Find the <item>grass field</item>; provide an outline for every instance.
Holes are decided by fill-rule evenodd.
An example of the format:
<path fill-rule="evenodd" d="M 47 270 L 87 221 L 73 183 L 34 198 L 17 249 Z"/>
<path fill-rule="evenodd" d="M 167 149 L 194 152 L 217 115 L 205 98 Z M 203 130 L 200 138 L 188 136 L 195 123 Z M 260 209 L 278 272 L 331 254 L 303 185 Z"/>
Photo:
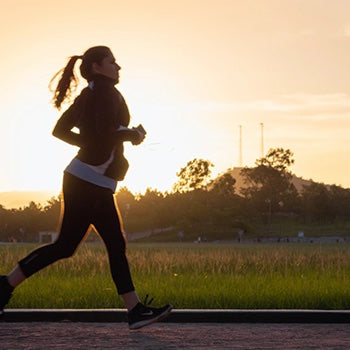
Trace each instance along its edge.
<path fill-rule="evenodd" d="M 211 244 L 135 244 L 128 245 L 128 255 L 135 286 L 141 298 L 148 294 L 155 297 L 154 305 L 170 302 L 177 308 L 268 308 L 337 309 L 350 309 L 350 244 L 323 245 L 289 244 L 229 244 L 225 245 Z M 121 300 L 117 294 L 109 273 L 107 257 L 103 245 L 83 244 L 73 258 L 60 261 L 33 276 L 16 289 L 15 294 L 8 306 L 10 308 L 106 308 L 123 307 Z M 0 245 L 0 273 L 6 273 L 13 268 L 16 262 L 35 247 L 35 245 Z"/>

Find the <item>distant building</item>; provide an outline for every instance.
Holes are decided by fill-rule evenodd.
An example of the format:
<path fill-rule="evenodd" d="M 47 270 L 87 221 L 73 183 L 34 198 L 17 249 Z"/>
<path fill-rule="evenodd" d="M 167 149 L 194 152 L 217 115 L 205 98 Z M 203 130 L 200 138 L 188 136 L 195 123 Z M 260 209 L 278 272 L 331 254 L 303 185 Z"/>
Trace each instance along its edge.
<path fill-rule="evenodd" d="M 58 237 L 58 233 L 57 232 L 47 231 L 41 231 L 43 232 L 39 232 L 39 243 L 50 243 L 54 242 L 57 238 Z"/>
<path fill-rule="evenodd" d="M 240 173 L 243 168 L 244 167 L 234 167 L 233 169 L 229 169 L 228 172 L 236 181 L 235 185 L 236 193 L 240 195 L 242 194 L 241 189 L 246 187 L 248 186 L 244 183 L 244 179 L 243 177 Z M 307 186 L 311 185 L 312 181 L 313 180 L 306 180 L 293 174 L 292 177 L 291 182 L 295 187 L 299 194 L 300 193 L 301 193 L 303 189 L 303 186 Z"/>

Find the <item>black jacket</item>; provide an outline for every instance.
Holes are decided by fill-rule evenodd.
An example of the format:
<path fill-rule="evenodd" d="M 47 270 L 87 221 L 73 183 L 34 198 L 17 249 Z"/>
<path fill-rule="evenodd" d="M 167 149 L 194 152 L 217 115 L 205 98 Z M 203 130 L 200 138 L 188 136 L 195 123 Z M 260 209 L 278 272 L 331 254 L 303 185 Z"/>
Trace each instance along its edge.
<path fill-rule="evenodd" d="M 128 141 L 135 141 L 139 136 L 137 131 L 131 130 L 117 130 L 121 126 L 128 127 L 130 120 L 130 114 L 124 98 L 114 86 L 115 82 L 110 78 L 100 75 L 96 75 L 93 81 L 81 93 L 74 101 L 74 102 L 62 115 L 58 121 L 53 131 L 53 135 L 68 143 L 79 147 L 77 158 L 85 163 L 96 166 L 103 164 L 113 155 L 113 160 L 106 170 L 104 175 L 112 178 L 116 180 L 122 180 L 129 166 L 127 161 L 123 154 L 124 150 L 123 146 L 123 142 Z M 75 127 L 81 132 L 78 134 L 71 130 Z"/>

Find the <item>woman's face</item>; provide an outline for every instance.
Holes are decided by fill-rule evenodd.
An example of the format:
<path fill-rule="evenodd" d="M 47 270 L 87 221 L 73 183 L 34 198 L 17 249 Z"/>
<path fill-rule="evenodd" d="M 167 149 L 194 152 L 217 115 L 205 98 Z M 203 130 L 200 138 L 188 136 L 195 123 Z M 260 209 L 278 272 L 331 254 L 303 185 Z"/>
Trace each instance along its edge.
<path fill-rule="evenodd" d="M 114 57 L 112 53 L 111 53 L 103 59 L 101 63 L 102 64 L 94 63 L 93 65 L 93 69 L 94 73 L 102 74 L 103 75 L 115 80 L 118 84 L 119 80 L 119 71 L 121 68 L 116 62 Z"/>

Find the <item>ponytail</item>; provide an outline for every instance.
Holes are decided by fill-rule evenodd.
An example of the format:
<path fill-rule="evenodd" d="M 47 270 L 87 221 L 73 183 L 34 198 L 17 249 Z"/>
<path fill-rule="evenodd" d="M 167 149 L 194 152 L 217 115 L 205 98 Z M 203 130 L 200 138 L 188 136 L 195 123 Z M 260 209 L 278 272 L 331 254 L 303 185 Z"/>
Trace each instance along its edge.
<path fill-rule="evenodd" d="M 90 48 L 85 52 L 83 56 L 71 56 L 65 68 L 60 70 L 51 80 L 49 84 L 49 88 L 54 94 L 52 101 L 56 108 L 60 109 L 62 103 L 67 99 L 69 100 L 76 89 L 79 81 L 77 77 L 74 72 L 74 68 L 75 64 L 78 59 L 82 59 L 82 63 L 80 66 L 80 70 L 81 76 L 89 82 L 93 79 L 94 73 L 92 68 L 94 63 L 101 64 L 102 60 L 106 57 L 111 54 L 111 50 L 105 46 L 96 46 Z M 59 80 L 55 89 L 51 88 L 54 82 L 60 75 Z"/>
<path fill-rule="evenodd" d="M 77 77 L 74 72 L 74 68 L 75 64 L 78 59 L 82 59 L 83 56 L 79 56 L 75 55 L 70 58 L 65 68 L 62 69 L 54 75 L 50 82 L 49 87 L 54 94 L 52 101 L 56 108 L 60 109 L 61 105 L 66 99 L 70 99 L 71 95 L 76 89 L 79 82 Z M 59 75 L 61 76 L 54 91 L 51 87 L 54 82 Z"/>

